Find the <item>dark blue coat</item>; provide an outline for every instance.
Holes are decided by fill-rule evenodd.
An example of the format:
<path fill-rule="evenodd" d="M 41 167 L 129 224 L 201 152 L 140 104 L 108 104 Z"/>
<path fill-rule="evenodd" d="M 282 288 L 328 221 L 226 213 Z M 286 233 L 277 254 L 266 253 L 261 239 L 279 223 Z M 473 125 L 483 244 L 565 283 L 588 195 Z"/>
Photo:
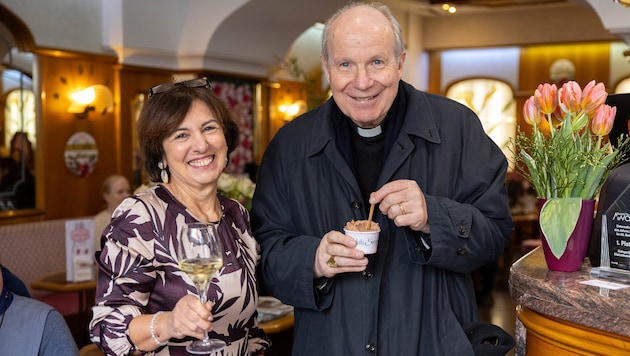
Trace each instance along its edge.
<path fill-rule="evenodd" d="M 477 320 L 477 312 L 470 272 L 483 265 L 496 260 L 502 253 L 512 230 L 512 223 L 505 184 L 507 161 L 501 151 L 485 133 L 477 116 L 469 109 L 446 98 L 421 92 L 403 82 L 401 88 L 406 91 L 408 106 L 401 131 L 384 164 L 377 186 L 396 179 L 415 179 L 426 196 L 432 244 L 431 255 L 425 254 L 419 247 L 416 233 L 409 229 L 396 227 L 391 220 L 379 213 L 374 218 L 382 228 L 375 263 L 369 272 L 337 274 L 321 292 L 314 287 L 313 267 L 316 250 L 323 235 L 331 230 L 341 230 L 347 220 L 367 218 L 358 184 L 350 168 L 336 147 L 331 118 L 331 101 L 285 125 L 278 132 L 266 150 L 259 173 L 253 204 L 252 222 L 255 236 L 262 248 L 261 274 L 266 290 L 284 302 L 295 306 L 295 333 L 293 355 L 464 355 L 474 354 L 461 325 Z"/>

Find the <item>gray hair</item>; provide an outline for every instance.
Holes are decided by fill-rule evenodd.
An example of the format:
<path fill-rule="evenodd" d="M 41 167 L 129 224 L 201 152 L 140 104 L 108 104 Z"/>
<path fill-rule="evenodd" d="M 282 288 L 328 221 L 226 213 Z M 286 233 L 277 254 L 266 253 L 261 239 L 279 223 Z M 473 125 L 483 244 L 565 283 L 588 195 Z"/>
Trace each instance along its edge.
<path fill-rule="evenodd" d="M 330 53 L 328 47 L 328 40 L 330 29 L 334 23 L 342 14 L 351 9 L 361 6 L 365 6 L 370 7 L 378 11 L 386 17 L 390 24 L 395 38 L 395 45 L 394 50 L 396 58 L 399 59 L 404 51 L 404 43 L 401 28 L 399 23 L 392 13 L 389 7 L 379 2 L 366 3 L 360 2 L 351 2 L 339 9 L 328 19 L 324 27 L 322 35 L 322 55 L 326 63 L 328 63 Z"/>

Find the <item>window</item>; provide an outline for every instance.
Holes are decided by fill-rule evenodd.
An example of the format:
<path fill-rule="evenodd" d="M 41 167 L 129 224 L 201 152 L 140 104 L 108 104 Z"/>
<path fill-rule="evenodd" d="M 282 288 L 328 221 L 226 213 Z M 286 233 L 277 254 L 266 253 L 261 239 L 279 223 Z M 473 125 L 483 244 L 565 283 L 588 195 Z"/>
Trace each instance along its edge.
<path fill-rule="evenodd" d="M 483 127 L 486 132 L 501 149 L 507 158 L 512 167 L 513 155 L 510 149 L 510 143 L 516 132 L 516 105 L 512 88 L 504 82 L 498 80 L 483 78 L 475 78 L 460 81 L 450 86 L 447 91 L 446 96 L 465 105 L 474 111 L 479 117 Z"/>

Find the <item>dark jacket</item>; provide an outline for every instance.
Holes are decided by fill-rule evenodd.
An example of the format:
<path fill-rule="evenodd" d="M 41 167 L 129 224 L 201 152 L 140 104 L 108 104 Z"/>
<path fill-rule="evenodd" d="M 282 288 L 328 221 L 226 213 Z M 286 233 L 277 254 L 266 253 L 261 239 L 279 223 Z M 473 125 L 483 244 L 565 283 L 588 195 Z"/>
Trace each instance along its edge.
<path fill-rule="evenodd" d="M 314 256 L 322 236 L 330 230 L 341 230 L 347 220 L 367 218 L 358 183 L 335 145 L 330 101 L 282 127 L 267 148 L 260 169 L 253 205 L 253 230 L 262 247 L 261 276 L 267 290 L 282 301 L 295 306 L 295 333 L 293 355 L 417 355 L 472 355 L 473 351 L 461 325 L 477 320 L 477 312 L 470 272 L 500 257 L 512 230 L 512 223 L 505 186 L 507 159 L 485 133 L 476 115 L 464 106 L 440 96 L 423 93 L 403 82 L 408 104 L 401 131 L 384 164 L 377 186 L 396 179 L 415 179 L 425 194 L 431 232 L 429 237 L 430 251 L 423 251 L 419 244 L 419 234 L 407 228 L 399 228 L 385 216 L 376 212 L 374 218 L 382 228 L 375 261 L 362 273 L 338 274 L 319 291 L 313 278 Z"/>

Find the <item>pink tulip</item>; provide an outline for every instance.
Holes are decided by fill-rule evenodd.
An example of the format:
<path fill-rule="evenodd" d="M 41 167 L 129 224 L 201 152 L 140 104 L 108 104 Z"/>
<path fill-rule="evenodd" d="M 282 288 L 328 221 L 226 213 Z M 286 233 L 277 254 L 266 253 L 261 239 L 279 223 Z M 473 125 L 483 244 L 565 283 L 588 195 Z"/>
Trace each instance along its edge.
<path fill-rule="evenodd" d="M 559 104 L 556 108 L 556 109 L 553 114 L 553 118 L 554 117 L 559 121 L 564 121 L 565 118 L 567 114 L 566 112 L 562 110 L 562 109 Z"/>
<path fill-rule="evenodd" d="M 534 96 L 536 103 L 542 112 L 546 114 L 552 114 L 556 108 L 557 104 L 557 86 L 554 84 L 550 84 L 546 83 L 544 84 L 540 84 L 535 91 Z"/>
<path fill-rule="evenodd" d="M 605 103 L 608 94 L 605 90 L 604 84 L 600 82 L 600 83 L 595 84 L 594 79 L 587 84 L 582 92 L 582 98 L 581 105 L 582 109 L 591 117 L 599 107 Z"/>
<path fill-rule="evenodd" d="M 578 83 L 574 81 L 569 81 L 560 88 L 558 92 L 558 98 L 559 106 L 564 113 L 576 113 L 580 111 L 581 107 L 582 90 Z"/>
<path fill-rule="evenodd" d="M 543 118 L 543 114 L 540 110 L 536 104 L 534 96 L 530 96 L 524 104 L 523 109 L 524 120 L 531 125 L 536 125 L 541 122 Z"/>
<path fill-rule="evenodd" d="M 612 129 L 617 109 L 616 107 L 612 107 L 608 105 L 602 105 L 594 113 L 591 125 L 591 129 L 594 134 L 601 137 L 607 135 Z"/>

